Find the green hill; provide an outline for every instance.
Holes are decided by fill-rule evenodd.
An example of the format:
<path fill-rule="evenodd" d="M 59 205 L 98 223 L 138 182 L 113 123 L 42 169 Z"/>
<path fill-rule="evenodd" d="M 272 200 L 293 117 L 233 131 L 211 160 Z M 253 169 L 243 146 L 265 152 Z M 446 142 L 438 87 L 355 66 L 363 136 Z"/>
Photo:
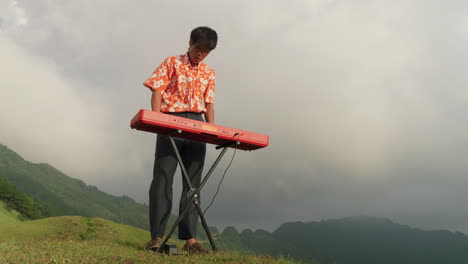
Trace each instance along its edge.
<path fill-rule="evenodd" d="M 7 209 L 7 207 L 3 201 L 0 201 L 0 225 L 16 223 L 20 221 L 19 219 L 20 215 L 17 211 L 11 209 Z"/>
<path fill-rule="evenodd" d="M 188 255 L 179 249 L 183 246 L 177 241 L 169 241 L 173 244 L 178 244 L 180 255 L 176 256 L 159 255 L 143 249 L 144 242 L 149 235 L 147 231 L 137 228 L 112 222 L 101 218 L 87 218 L 76 216 L 63 216 L 23 222 L 15 221 L 5 224 L 0 224 L 0 263 L 55 263 L 125 263 L 129 264 L 144 263 L 166 263 L 170 264 L 181 263 L 198 263 L 203 264 L 226 263 L 237 263 L 292 264 L 294 262 L 283 259 L 274 259 L 270 257 L 259 257 L 242 255 L 238 253 L 220 252 L 207 255 Z M 0 220 L 5 217 L 5 213 L 0 213 Z"/>
<path fill-rule="evenodd" d="M 16 188 L 37 200 L 43 201 L 46 204 L 50 205 L 51 211 L 49 215 L 55 216 L 64 215 L 78 215 L 88 217 L 100 217 L 121 223 L 143 228 L 148 228 L 148 207 L 138 203 L 126 196 L 119 197 L 108 194 L 99 190 L 96 186 L 87 185 L 82 181 L 68 176 L 48 164 L 37 164 L 29 162 L 25 160 L 15 152 L 5 146 L 0 144 L 0 178 L 3 177 L 16 186 Z"/>
<path fill-rule="evenodd" d="M 52 207 L 30 196 L 25 194 L 20 191 L 12 184 L 6 179 L 0 176 L 0 199 L 5 209 L 9 210 L 13 210 L 18 212 L 17 218 L 21 220 L 33 219 L 37 219 L 49 216 L 53 214 L 56 210 Z"/>
<path fill-rule="evenodd" d="M 1 195 L 2 183 L 2 179 L 6 179 L 10 183 L 8 188 L 13 189 L 20 193 L 17 197 L 24 196 L 27 201 L 18 202 L 19 204 L 28 206 L 41 212 L 25 219 L 37 219 L 42 217 L 51 216 L 77 215 L 87 217 L 100 217 L 121 223 L 145 229 L 149 228 L 148 217 L 148 206 L 141 204 L 126 196 L 117 197 L 101 191 L 95 186 L 87 185 L 82 181 L 68 176 L 48 164 L 40 163 L 36 164 L 25 160 L 19 155 L 12 150 L 5 146 L 0 144 L 0 200 L 4 200 Z M 199 227 L 199 238 L 203 240 L 208 240 L 200 224 Z M 172 214 L 167 225 L 171 226 L 175 219 Z M 214 235 L 218 232 L 215 227 L 210 227 Z M 173 236 L 177 236 L 177 229 Z"/>

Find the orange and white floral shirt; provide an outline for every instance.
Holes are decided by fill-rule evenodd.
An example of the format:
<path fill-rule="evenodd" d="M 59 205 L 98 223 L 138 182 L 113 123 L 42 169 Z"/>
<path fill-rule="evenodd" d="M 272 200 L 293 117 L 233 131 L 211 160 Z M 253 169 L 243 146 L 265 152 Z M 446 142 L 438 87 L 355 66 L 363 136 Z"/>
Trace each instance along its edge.
<path fill-rule="evenodd" d="M 144 85 L 153 91 L 155 89 L 161 92 L 162 99 L 161 108 L 161 112 L 193 112 L 202 113 L 206 112 L 205 103 L 213 103 L 215 88 L 215 71 L 202 62 L 197 67 L 192 67 L 187 54 L 169 57 L 153 72 L 152 76 L 145 81 Z"/>

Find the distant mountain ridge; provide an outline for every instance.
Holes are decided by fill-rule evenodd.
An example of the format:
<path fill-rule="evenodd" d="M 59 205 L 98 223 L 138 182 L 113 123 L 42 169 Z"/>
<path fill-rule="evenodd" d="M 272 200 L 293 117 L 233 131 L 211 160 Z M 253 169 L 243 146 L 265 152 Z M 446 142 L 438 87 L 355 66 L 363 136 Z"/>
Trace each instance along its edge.
<path fill-rule="evenodd" d="M 323 220 L 316 222 L 291 222 L 282 224 L 279 228 L 272 232 L 261 230 L 253 231 L 249 229 L 239 232 L 233 227 L 226 228 L 219 236 L 220 244 L 243 251 L 247 251 L 275 256 L 291 256 L 306 263 L 339 264 L 407 264 L 422 263 L 426 264 L 453 263 L 468 263 L 468 236 L 462 233 L 443 230 L 427 231 L 395 223 L 385 218 L 360 216 L 338 219 Z"/>

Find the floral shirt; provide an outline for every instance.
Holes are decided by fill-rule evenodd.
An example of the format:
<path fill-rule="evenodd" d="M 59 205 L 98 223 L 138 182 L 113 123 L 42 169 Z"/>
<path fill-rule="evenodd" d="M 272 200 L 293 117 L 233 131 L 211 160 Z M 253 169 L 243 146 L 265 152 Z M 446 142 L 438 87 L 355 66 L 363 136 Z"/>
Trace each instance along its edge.
<path fill-rule="evenodd" d="M 161 106 L 161 112 L 191 112 L 204 113 L 206 110 L 205 103 L 213 103 L 215 88 L 215 71 L 202 62 L 197 67 L 192 67 L 187 54 L 167 58 L 163 62 L 143 84 L 151 90 L 156 90 L 161 92 L 162 101 Z"/>

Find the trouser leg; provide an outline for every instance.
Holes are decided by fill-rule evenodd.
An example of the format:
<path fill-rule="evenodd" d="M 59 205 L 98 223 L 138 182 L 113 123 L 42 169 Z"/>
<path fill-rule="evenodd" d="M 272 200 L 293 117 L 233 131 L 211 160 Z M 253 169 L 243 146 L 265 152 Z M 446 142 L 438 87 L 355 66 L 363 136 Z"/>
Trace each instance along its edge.
<path fill-rule="evenodd" d="M 182 159 L 187 171 L 191 184 L 193 188 L 198 188 L 201 181 L 205 157 L 206 151 L 206 144 L 201 142 L 186 140 L 183 147 Z M 198 220 L 198 212 L 195 205 L 192 202 L 187 212 L 179 224 L 179 229 L 178 233 L 179 239 L 187 239 L 196 237 Z M 190 188 L 183 176 L 183 189 L 179 206 L 179 215 L 181 214 L 183 209 L 189 201 L 188 197 Z M 200 193 L 197 198 L 200 202 Z"/>
<path fill-rule="evenodd" d="M 150 229 L 152 239 L 159 237 L 163 237 L 164 233 L 172 208 L 172 191 L 173 179 L 178 163 L 169 139 L 168 137 L 158 136 L 156 145 L 155 158 L 153 173 L 153 178 L 149 192 L 149 207 Z M 182 146 L 183 140 L 179 139 L 175 139 L 177 148 L 180 150 Z"/>

